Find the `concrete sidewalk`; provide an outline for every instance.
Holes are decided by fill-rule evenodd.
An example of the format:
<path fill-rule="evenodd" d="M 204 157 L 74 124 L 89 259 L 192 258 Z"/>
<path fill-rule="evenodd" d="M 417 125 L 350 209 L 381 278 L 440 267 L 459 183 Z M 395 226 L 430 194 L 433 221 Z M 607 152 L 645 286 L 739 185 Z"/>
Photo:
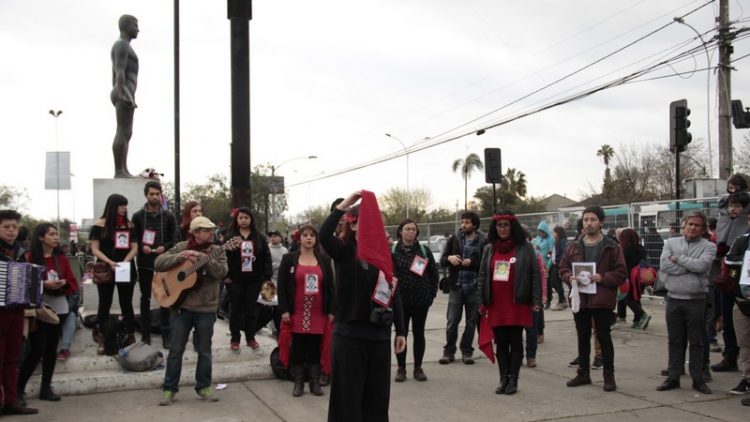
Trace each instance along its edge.
<path fill-rule="evenodd" d="M 459 362 L 441 366 L 437 362 L 442 353 L 447 297 L 440 293 L 428 316 L 427 350 L 423 367 L 430 381 L 418 382 L 411 378 L 411 366 L 407 367 L 408 381 L 391 385 L 391 421 L 471 421 L 476 420 L 547 421 L 551 420 L 604 421 L 745 421 L 750 417 L 750 408 L 741 406 L 738 397 L 727 393 L 739 380 L 739 373 L 716 373 L 710 385 L 715 394 L 703 395 L 690 389 L 690 377 L 682 377 L 683 389 L 657 393 L 655 388 L 663 379 L 658 372 L 666 366 L 666 329 L 663 316 L 664 306 L 657 300 L 644 300 L 644 307 L 653 316 L 647 332 L 631 330 L 624 324 L 618 324 L 614 331 L 617 392 L 603 393 L 601 371 L 592 371 L 593 385 L 574 388 L 565 387 L 565 382 L 575 374 L 566 364 L 576 356 L 575 330 L 570 311 L 546 312 L 545 343 L 539 346 L 537 357 L 538 367 L 533 369 L 525 367 L 521 370 L 518 393 L 512 397 L 493 394 L 498 381 L 497 367 L 481 356 L 472 367 Z M 217 403 L 203 403 L 187 384 L 193 377 L 193 369 L 184 368 L 182 380 L 185 385 L 173 406 L 165 408 L 156 405 L 162 393 L 158 388 L 142 388 L 134 390 L 66 396 L 58 403 L 42 402 L 29 395 L 29 405 L 40 409 L 40 415 L 18 418 L 27 421 L 126 421 L 156 419 L 163 422 L 182 421 L 320 421 L 326 420 L 328 397 L 315 397 L 308 393 L 299 399 L 291 396 L 292 383 L 268 378 L 268 357 L 274 341 L 260 336 L 259 340 L 263 345 L 260 351 L 250 352 L 244 345 L 240 361 L 222 363 L 240 374 L 248 367 L 258 368 L 258 372 L 240 377 L 253 379 L 231 383 L 216 395 L 222 400 Z M 229 341 L 221 336 L 218 322 L 214 353 L 222 354 Z M 155 380 L 163 376 L 163 369 L 152 373 Z M 717 362 L 721 355 L 713 352 L 711 358 Z M 109 373 L 130 376 L 114 369 Z M 53 385 L 60 390 L 56 373 Z"/>

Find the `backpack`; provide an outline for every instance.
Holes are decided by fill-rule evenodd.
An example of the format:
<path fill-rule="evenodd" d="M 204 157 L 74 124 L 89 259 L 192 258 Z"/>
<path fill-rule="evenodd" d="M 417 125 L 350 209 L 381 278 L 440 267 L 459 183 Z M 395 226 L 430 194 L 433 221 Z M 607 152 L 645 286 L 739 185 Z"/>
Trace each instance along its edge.
<path fill-rule="evenodd" d="M 278 346 L 273 349 L 270 355 L 270 362 L 273 374 L 277 379 L 284 380 L 291 380 L 291 377 L 287 368 L 283 364 L 280 359 L 280 350 Z"/>
<path fill-rule="evenodd" d="M 104 354 L 108 356 L 113 356 L 117 354 L 119 350 L 126 346 L 127 339 L 129 335 L 126 325 L 122 317 L 110 316 L 109 320 L 104 323 L 101 328 L 101 334 L 104 345 Z"/>
<path fill-rule="evenodd" d="M 161 351 L 154 347 L 143 342 L 137 342 L 119 350 L 114 359 L 121 365 L 124 370 L 135 372 L 142 372 L 151 370 L 162 364 L 164 359 Z"/>
<path fill-rule="evenodd" d="M 637 271 L 637 275 L 640 286 L 644 287 L 647 286 L 652 286 L 656 283 L 657 277 L 657 272 L 655 268 L 651 266 L 646 262 L 642 261 L 638 266 L 632 270 Z"/>

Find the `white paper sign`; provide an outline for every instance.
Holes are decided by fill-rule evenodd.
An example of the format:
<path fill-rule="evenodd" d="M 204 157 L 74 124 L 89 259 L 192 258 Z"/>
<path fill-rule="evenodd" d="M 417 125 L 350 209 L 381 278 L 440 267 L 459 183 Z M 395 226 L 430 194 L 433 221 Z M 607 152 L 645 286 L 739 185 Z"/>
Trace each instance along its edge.
<path fill-rule="evenodd" d="M 746 251 L 744 255 L 743 262 L 739 284 L 742 285 L 750 285 L 750 251 Z"/>
<path fill-rule="evenodd" d="M 131 267 L 130 262 L 116 262 L 115 277 L 115 282 L 124 282 L 129 283 L 131 280 Z"/>

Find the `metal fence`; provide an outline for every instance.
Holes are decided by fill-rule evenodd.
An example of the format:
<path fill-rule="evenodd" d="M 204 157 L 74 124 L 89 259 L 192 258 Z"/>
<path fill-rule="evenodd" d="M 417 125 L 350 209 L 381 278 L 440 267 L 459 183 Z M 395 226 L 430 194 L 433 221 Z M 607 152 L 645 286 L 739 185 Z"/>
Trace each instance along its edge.
<path fill-rule="evenodd" d="M 709 198 L 689 199 L 677 201 L 659 201 L 612 205 L 603 207 L 606 216 L 603 226 L 605 233 L 620 227 L 630 227 L 637 231 L 648 254 L 650 264 L 658 267 L 664 239 L 679 235 L 679 219 L 691 212 L 700 211 L 710 218 L 718 218 L 718 196 Z M 566 229 L 569 239 L 576 237 L 576 222 L 581 218 L 584 207 L 568 207 L 549 212 L 516 215 L 520 222 L 528 227 L 532 233 L 536 233 L 536 229 L 541 221 L 545 220 L 550 228 L 561 226 Z M 420 224 L 419 240 L 427 241 L 433 250 L 438 250 L 437 242 L 458 231 L 460 221 L 457 216 L 453 221 Z M 485 231 L 489 225 L 490 217 L 481 218 L 480 229 Z M 395 240 L 397 226 L 386 226 L 387 231 Z"/>

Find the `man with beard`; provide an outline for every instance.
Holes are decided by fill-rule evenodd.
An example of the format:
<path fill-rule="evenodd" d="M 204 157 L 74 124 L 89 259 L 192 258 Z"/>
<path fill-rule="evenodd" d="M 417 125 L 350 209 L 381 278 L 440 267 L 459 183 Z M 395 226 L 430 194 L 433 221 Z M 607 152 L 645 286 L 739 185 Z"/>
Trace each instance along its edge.
<path fill-rule="evenodd" d="M 481 254 L 486 238 L 485 234 L 479 231 L 479 218 L 476 213 L 468 211 L 462 214 L 459 232 L 451 237 L 441 258 L 441 266 L 449 268 L 449 277 L 451 288 L 447 312 L 446 343 L 442 356 L 439 361 L 440 364 L 447 364 L 455 360 L 456 346 L 458 335 L 458 328 L 464 310 L 466 319 L 465 328 L 460 343 L 463 364 L 474 364 L 472 345 L 478 317 L 479 301 L 476 291 L 478 272 L 481 258 Z"/>

